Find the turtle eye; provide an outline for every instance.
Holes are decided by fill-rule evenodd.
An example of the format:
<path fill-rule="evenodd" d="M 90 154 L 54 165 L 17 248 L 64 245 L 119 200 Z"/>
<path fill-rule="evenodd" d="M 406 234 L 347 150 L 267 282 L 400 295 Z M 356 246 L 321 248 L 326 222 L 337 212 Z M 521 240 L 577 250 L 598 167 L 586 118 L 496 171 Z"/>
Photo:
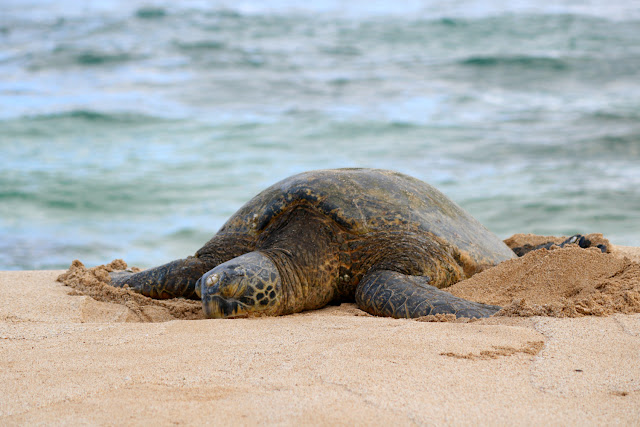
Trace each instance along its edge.
<path fill-rule="evenodd" d="M 235 296 L 237 289 L 237 284 L 236 284 L 230 283 L 232 284 L 224 284 L 226 285 L 220 287 L 219 292 L 220 296 L 225 298 L 229 298 Z"/>
<path fill-rule="evenodd" d="M 231 280 L 221 281 L 219 287 L 219 295 L 224 298 L 234 298 L 240 296 L 245 290 L 246 286 L 243 286 L 243 281 L 236 278 L 231 278 Z"/>

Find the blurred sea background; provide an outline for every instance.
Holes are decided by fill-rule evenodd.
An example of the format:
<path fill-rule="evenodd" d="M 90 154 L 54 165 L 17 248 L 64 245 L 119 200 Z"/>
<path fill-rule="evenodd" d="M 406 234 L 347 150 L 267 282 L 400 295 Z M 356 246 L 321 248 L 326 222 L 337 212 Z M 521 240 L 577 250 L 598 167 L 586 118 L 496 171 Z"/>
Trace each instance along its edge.
<path fill-rule="evenodd" d="M 426 1 L 317 0 L 207 1 L 130 0 L 75 1 L 0 0 L 0 269 L 64 269 L 76 258 L 91 266 L 119 258 L 146 268 L 194 253 L 246 201 L 272 183 L 303 170 L 342 167 L 378 167 L 398 170 L 432 183 L 502 238 L 518 232 L 561 235 L 600 232 L 617 244 L 640 246 L 640 2 L 618 0 Z"/>

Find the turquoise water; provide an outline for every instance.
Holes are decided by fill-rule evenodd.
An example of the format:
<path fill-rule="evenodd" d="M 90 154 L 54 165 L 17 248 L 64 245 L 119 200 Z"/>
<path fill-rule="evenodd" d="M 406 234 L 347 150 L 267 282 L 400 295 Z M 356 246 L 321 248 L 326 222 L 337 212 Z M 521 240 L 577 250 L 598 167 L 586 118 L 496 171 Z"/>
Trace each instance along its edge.
<path fill-rule="evenodd" d="M 517 232 L 552 234 L 601 232 L 618 244 L 640 245 L 640 8 L 627 1 L 561 1 L 545 8 L 533 1 L 436 2 L 292 1 L 231 2 L 105 1 L 79 6 L 77 2 L 4 0 L 0 23 L 0 269 L 64 268 L 77 257 L 90 266 L 121 257 L 135 265 L 148 267 L 193 253 L 248 199 L 273 182 L 303 170 L 355 166 L 395 169 L 432 183 L 503 238 Z"/>

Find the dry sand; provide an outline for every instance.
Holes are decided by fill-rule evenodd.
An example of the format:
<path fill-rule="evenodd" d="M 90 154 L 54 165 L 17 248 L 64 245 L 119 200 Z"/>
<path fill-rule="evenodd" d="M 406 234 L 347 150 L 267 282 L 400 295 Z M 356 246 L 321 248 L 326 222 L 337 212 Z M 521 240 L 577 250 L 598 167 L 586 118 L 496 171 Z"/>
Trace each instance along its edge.
<path fill-rule="evenodd" d="M 108 294 L 99 283 L 104 270 L 95 270 L 96 284 L 72 288 L 55 281 L 62 271 L 0 272 L 0 425 L 49 424 L 253 424 L 428 425 L 513 424 L 636 425 L 640 419 L 640 316 L 634 308 L 640 282 L 637 270 L 640 248 L 615 247 L 610 254 L 575 248 L 535 251 L 520 259 L 499 265 L 451 288 L 458 295 L 508 305 L 505 315 L 469 323 L 439 323 L 371 317 L 350 304 L 284 317 L 225 320 L 200 320 L 198 310 L 184 301 L 150 302 L 120 289 Z"/>

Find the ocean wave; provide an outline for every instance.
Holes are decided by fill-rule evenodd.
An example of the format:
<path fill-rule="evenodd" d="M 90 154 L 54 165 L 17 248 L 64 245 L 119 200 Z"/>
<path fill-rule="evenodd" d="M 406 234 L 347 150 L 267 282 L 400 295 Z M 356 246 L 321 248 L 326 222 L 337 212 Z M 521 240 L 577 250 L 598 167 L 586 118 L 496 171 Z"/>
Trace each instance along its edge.
<path fill-rule="evenodd" d="M 139 126 L 170 124 L 175 121 L 167 119 L 131 112 L 101 112 L 93 110 L 70 110 L 72 111 L 46 113 L 26 115 L 4 119 L 0 119 L 0 138 L 9 140 L 26 137 L 39 139 L 53 137 L 57 138 L 86 133 L 86 129 L 101 128 L 111 131 L 135 128 Z"/>
<path fill-rule="evenodd" d="M 117 63 L 127 62 L 136 58 L 132 55 L 127 53 L 108 53 L 96 51 L 85 51 L 79 53 L 73 57 L 75 63 L 79 65 L 103 65 Z"/>
<path fill-rule="evenodd" d="M 49 55 L 44 54 L 41 59 L 36 61 L 33 66 L 37 68 L 62 67 L 71 65 L 90 66 L 103 66 L 116 65 L 141 59 L 144 56 L 120 49 L 115 49 L 112 51 L 105 50 L 97 46 L 88 48 L 83 46 L 63 45 L 57 45 Z"/>
<path fill-rule="evenodd" d="M 623 157 L 628 160 L 633 159 L 640 159 L 640 133 L 636 132 L 622 134 L 608 134 L 593 138 L 586 139 L 577 144 L 573 147 L 575 154 L 586 157 L 609 158 L 619 158 Z"/>
<path fill-rule="evenodd" d="M 633 122 L 640 123 L 640 107 L 639 109 L 628 111 L 624 111 L 602 110 L 596 111 L 589 114 L 585 117 L 586 120 L 593 121 L 593 120 L 612 121 Z"/>
<path fill-rule="evenodd" d="M 96 46 L 70 46 L 66 45 L 58 46 L 51 50 L 47 50 L 40 48 L 29 53 L 14 54 L 7 62 L 20 63 L 24 63 L 27 71 L 42 71 L 60 69 L 66 69 L 74 67 L 108 68 L 146 59 L 145 55 L 133 51 L 119 50 L 110 51 L 104 50 L 96 42 Z"/>
<path fill-rule="evenodd" d="M 166 9 L 159 7 L 146 6 L 140 8 L 136 10 L 135 15 L 137 18 L 144 19 L 157 19 L 165 17 L 167 13 Z"/>
<path fill-rule="evenodd" d="M 180 50 L 187 52 L 199 51 L 218 51 L 223 49 L 226 47 L 226 43 L 220 41 L 214 40 L 208 40 L 204 40 L 190 41 L 186 41 L 174 40 L 173 45 Z"/>
<path fill-rule="evenodd" d="M 538 70 L 546 70 L 561 71 L 571 68 L 568 62 L 557 58 L 537 56 L 513 55 L 475 55 L 458 61 L 458 64 L 465 66 L 476 67 L 496 68 L 501 67 L 518 68 L 522 68 Z"/>
<path fill-rule="evenodd" d="M 115 123 L 126 124 L 156 123 L 167 120 L 160 118 L 134 113 L 120 112 L 116 113 L 102 112 L 94 110 L 86 110 L 81 109 L 63 112 L 49 113 L 28 116 L 18 119 L 12 119 L 12 121 L 20 120 L 21 121 L 53 121 L 57 122 L 66 120 L 81 121 L 96 124 L 101 122 L 111 124 Z"/>

